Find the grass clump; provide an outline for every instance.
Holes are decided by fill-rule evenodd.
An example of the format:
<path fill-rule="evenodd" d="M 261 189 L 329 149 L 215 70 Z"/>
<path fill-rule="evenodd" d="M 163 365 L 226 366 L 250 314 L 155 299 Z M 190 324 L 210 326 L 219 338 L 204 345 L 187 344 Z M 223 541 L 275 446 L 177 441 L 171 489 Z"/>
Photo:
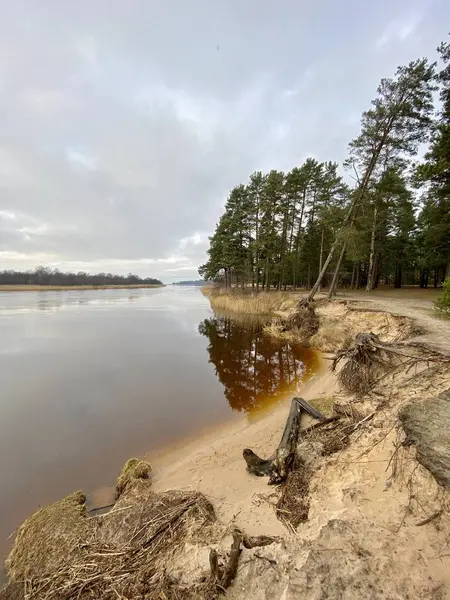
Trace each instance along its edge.
<path fill-rule="evenodd" d="M 130 458 L 125 464 L 117 480 L 115 492 L 115 500 L 117 500 L 125 491 L 132 482 L 137 479 L 149 479 L 151 474 L 152 469 L 150 463 L 134 458 Z"/>
<path fill-rule="evenodd" d="M 10 578 L 16 581 L 23 581 L 43 573 L 62 568 L 64 564 L 70 564 L 71 560 L 77 555 L 78 543 L 68 532 L 73 531 L 75 536 L 87 539 L 89 531 L 85 502 L 87 498 L 83 492 L 76 492 L 63 499 L 40 509 L 25 521 L 18 530 L 13 548 L 7 560 L 6 565 Z"/>
<path fill-rule="evenodd" d="M 312 346 L 323 352 L 332 352 L 341 349 L 347 349 L 351 344 L 353 339 L 351 333 L 349 333 L 349 324 L 341 319 L 332 318 L 321 319 L 320 327 L 316 334 L 311 337 L 310 342 L 311 346 Z"/>
<path fill-rule="evenodd" d="M 436 309 L 446 314 L 450 315 L 450 277 L 445 280 L 443 287 L 443 291 L 441 295 L 435 300 L 434 305 Z"/>
<path fill-rule="evenodd" d="M 150 600 L 174 600 L 182 598 L 188 600 L 214 600 L 218 595 L 218 589 L 208 570 L 193 568 L 186 583 L 171 568 L 172 561 L 184 556 L 186 544 L 193 544 L 203 549 L 218 541 L 224 532 L 216 521 L 212 504 L 199 492 L 170 491 L 159 494 L 152 492 L 150 480 L 135 475 L 144 471 L 140 461 L 130 460 L 124 467 L 120 476 L 126 475 L 126 485 L 113 509 L 106 514 L 91 517 L 87 514 L 84 494 L 78 492 L 40 510 L 26 520 L 20 528 L 7 562 L 9 582 L 0 598 L 36 600 L 112 600 L 131 598 Z"/>

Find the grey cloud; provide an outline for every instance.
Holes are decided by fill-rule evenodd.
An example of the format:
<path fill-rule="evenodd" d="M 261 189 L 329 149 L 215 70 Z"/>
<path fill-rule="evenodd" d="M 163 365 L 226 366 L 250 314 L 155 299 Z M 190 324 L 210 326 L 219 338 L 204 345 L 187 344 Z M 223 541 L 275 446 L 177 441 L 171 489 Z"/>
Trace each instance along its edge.
<path fill-rule="evenodd" d="M 195 276 L 197 265 L 204 261 L 208 234 L 212 232 L 230 187 L 245 180 L 254 169 L 290 168 L 312 154 L 323 160 L 344 160 L 348 141 L 357 133 L 360 113 L 368 106 L 381 76 L 389 76 L 398 65 L 422 55 L 433 55 L 437 43 L 446 37 L 450 10 L 444 3 L 400 0 L 392 5 L 385 0 L 372 5 L 354 0 L 337 3 L 332 0 L 263 2 L 252 0 L 132 1 L 108 0 L 70 2 L 58 0 L 3 2 L 0 16 L 0 268 L 31 267 L 43 262 L 60 267 L 139 272 L 169 280 Z"/>

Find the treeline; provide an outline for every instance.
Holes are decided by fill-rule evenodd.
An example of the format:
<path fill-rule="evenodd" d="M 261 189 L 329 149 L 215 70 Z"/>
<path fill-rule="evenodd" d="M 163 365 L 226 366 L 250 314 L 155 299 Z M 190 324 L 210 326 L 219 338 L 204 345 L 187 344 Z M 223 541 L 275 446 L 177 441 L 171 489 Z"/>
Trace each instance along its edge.
<path fill-rule="evenodd" d="M 0 285 L 31 285 L 54 286 L 78 286 L 87 285 L 91 286 L 138 285 L 162 285 L 161 281 L 154 278 L 142 278 L 137 275 L 130 273 L 126 276 L 108 273 L 104 273 L 92 274 L 81 271 L 76 273 L 70 272 L 62 272 L 57 269 L 52 269 L 44 267 L 38 267 L 34 270 L 24 271 L 6 270 L 0 272 Z"/>
<path fill-rule="evenodd" d="M 172 283 L 174 284 L 172 285 L 179 286 L 202 286 L 205 284 L 205 280 L 201 279 L 197 280 L 186 280 Z"/>
<path fill-rule="evenodd" d="M 198 271 L 207 280 L 221 280 L 225 286 L 250 284 L 257 288 L 304 286 L 311 288 L 311 298 L 324 283 L 333 291 L 337 284 L 372 289 L 382 282 L 400 287 L 404 284 L 439 285 L 450 272 L 450 44 L 444 42 L 438 49 L 441 67 L 423 58 L 397 69 L 394 77 L 382 79 L 370 108 L 362 114 L 360 134 L 349 143 L 349 155 L 343 166 L 347 173 L 345 181 L 336 162 L 321 162 L 311 158 L 287 173 L 273 170 L 268 173 L 254 172 L 247 183 L 239 185 L 230 192 L 224 211 L 210 240 L 208 261 Z M 428 151 L 420 163 L 413 162 L 422 143 L 428 143 Z M 432 103 L 439 89 L 439 105 Z"/>

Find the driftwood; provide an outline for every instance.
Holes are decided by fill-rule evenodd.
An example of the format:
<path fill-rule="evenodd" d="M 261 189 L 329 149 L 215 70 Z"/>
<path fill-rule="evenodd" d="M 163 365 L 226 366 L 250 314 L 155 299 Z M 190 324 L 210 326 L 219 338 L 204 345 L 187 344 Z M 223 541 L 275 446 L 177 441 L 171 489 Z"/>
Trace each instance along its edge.
<path fill-rule="evenodd" d="M 233 539 L 228 559 L 226 564 L 222 569 L 219 565 L 218 556 L 216 549 L 210 549 L 209 561 L 211 573 L 211 579 L 218 591 L 225 592 L 235 578 L 237 571 L 241 549 L 240 548 L 243 539 L 243 535 L 239 530 L 235 529 L 233 532 Z"/>
<path fill-rule="evenodd" d="M 243 450 L 243 457 L 247 464 L 248 471 L 257 476 L 269 476 L 269 485 L 282 483 L 286 478 L 293 465 L 299 432 L 300 418 L 302 412 L 306 412 L 315 418 L 321 421 L 325 420 L 325 416 L 321 413 L 302 398 L 292 398 L 291 405 L 289 413 L 280 443 L 277 448 L 275 453 L 270 459 L 263 459 L 256 455 L 251 449 L 247 448 Z"/>

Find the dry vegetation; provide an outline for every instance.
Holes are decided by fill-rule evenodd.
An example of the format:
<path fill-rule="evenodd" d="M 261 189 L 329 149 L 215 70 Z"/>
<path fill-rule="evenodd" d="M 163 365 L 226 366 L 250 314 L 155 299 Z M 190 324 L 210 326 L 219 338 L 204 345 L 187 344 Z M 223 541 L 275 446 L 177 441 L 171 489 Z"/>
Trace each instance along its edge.
<path fill-rule="evenodd" d="M 206 286 L 202 288 L 202 293 L 210 300 L 211 306 L 215 309 L 243 314 L 266 315 L 272 314 L 276 311 L 288 311 L 295 307 L 297 300 L 297 296 L 293 294 L 287 294 L 284 292 L 256 292 L 249 289 L 242 290 L 237 288 L 227 289 L 219 288 L 211 286 Z"/>
<path fill-rule="evenodd" d="M 198 493 L 173 491 L 155 495 L 148 477 L 150 465 L 134 459 L 126 464 L 118 480 L 116 491 L 117 502 L 110 512 L 100 516 L 87 517 L 84 494 L 77 493 L 42 509 L 26 520 L 20 528 L 7 564 L 10 581 L 9 589 L 17 593 L 20 583 L 24 600 L 67 600 L 76 598 L 82 600 L 129 598 L 144 598 L 148 600 L 186 598 L 211 600 L 217 595 L 216 583 L 208 574 L 187 586 L 166 573 L 166 563 L 189 542 L 210 543 L 223 531 L 217 526 L 213 508 L 203 495 Z M 8 598 L 8 587 L 3 593 L 3 598 Z"/>
<path fill-rule="evenodd" d="M 157 494 L 151 490 L 150 463 L 131 458 L 124 466 L 118 478 L 116 488 L 116 502 L 112 510 L 102 515 L 89 516 L 85 506 L 86 496 L 80 491 L 62 500 L 42 508 L 24 522 L 18 531 L 13 548 L 7 560 L 9 582 L 6 588 L 0 591 L 0 600 L 113 600 L 119 599 L 168 600 L 214 600 L 223 594 L 232 583 L 236 575 L 242 547 L 249 549 L 264 547 L 276 541 L 272 536 L 252 537 L 233 527 L 228 529 L 217 521 L 212 504 L 199 492 L 173 490 Z M 200 566 L 188 556 L 190 547 L 207 558 Z"/>

